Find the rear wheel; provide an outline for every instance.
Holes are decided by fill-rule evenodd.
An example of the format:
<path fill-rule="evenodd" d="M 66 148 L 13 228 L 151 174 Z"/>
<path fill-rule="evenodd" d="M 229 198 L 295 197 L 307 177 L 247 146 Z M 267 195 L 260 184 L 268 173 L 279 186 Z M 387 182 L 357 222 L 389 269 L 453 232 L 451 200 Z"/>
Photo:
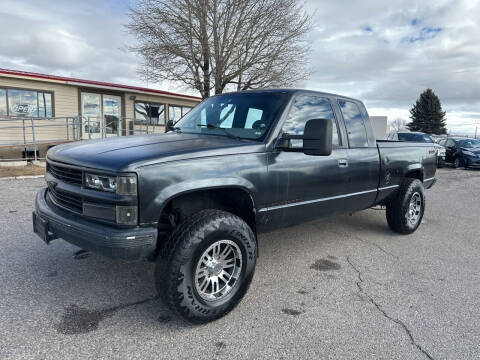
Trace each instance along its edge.
<path fill-rule="evenodd" d="M 419 226 L 423 218 L 425 207 L 425 200 L 423 183 L 419 179 L 406 178 L 399 189 L 397 195 L 387 206 L 386 212 L 387 222 L 392 231 L 402 234 L 409 234 L 414 232 Z"/>
<path fill-rule="evenodd" d="M 223 211 L 213 210 L 205 210 L 189 217 L 173 231 L 157 261 L 155 275 L 155 280 L 157 289 L 164 302 L 176 313 L 188 321 L 194 323 L 203 323 L 215 320 L 223 316 L 233 309 L 244 296 L 252 280 L 256 262 L 256 240 L 252 230 L 242 219 L 235 215 Z"/>

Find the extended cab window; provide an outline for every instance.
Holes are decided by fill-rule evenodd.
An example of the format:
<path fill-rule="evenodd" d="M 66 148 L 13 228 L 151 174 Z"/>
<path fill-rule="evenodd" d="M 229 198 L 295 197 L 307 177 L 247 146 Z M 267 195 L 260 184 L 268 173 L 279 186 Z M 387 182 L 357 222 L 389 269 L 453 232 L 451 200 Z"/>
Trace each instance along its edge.
<path fill-rule="evenodd" d="M 333 129 L 332 130 L 333 135 L 332 144 L 337 147 L 341 145 L 340 139 L 338 133 L 338 129 L 335 117 L 329 99 L 313 95 L 300 95 L 295 100 L 292 108 L 289 113 L 286 121 L 283 126 L 283 130 L 285 133 L 297 135 L 302 135 L 307 121 L 313 119 L 328 119 L 332 120 Z"/>
<path fill-rule="evenodd" d="M 347 130 L 349 144 L 351 148 L 360 147 L 368 147 L 368 138 L 366 129 L 362 115 L 360 110 L 357 104 L 351 101 L 339 100 L 338 102 L 341 109 Z"/>

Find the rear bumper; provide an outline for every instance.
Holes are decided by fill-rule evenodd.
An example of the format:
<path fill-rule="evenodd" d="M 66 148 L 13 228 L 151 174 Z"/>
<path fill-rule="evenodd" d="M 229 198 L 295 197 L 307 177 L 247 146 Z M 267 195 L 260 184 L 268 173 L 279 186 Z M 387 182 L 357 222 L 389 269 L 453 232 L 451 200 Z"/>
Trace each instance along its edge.
<path fill-rule="evenodd" d="M 83 249 L 112 258 L 128 260 L 135 260 L 148 259 L 154 255 L 158 233 L 156 228 L 149 227 L 145 228 L 141 227 L 124 229 L 101 224 L 88 220 L 80 216 L 57 208 L 49 204 L 46 199 L 46 189 L 43 189 L 37 194 L 35 202 L 35 211 L 32 215 L 34 232 L 42 238 L 47 244 L 54 239 L 61 238 Z"/>

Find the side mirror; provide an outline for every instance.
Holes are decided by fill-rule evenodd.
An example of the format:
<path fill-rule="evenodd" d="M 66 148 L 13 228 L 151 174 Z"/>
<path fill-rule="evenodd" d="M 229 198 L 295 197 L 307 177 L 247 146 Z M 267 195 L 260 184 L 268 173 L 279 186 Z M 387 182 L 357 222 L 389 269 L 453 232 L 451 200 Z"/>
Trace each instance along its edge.
<path fill-rule="evenodd" d="M 285 151 L 296 152 L 302 152 L 307 155 L 318 156 L 327 156 L 331 154 L 332 150 L 332 121 L 328 119 L 313 119 L 306 122 L 303 135 L 296 135 L 284 134 L 277 145 L 277 148 L 281 148 Z M 291 147 L 291 140 L 303 140 L 303 148 L 295 147 Z"/>
<path fill-rule="evenodd" d="M 329 156 L 332 152 L 332 121 L 329 119 L 312 119 L 307 122 L 304 129 L 303 142 L 303 151 L 306 155 L 321 156 Z"/>

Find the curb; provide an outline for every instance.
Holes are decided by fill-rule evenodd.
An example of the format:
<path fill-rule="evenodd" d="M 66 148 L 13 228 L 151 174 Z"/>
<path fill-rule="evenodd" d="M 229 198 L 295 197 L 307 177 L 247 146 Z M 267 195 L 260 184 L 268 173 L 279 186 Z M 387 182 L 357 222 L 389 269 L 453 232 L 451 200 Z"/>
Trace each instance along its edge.
<path fill-rule="evenodd" d="M 43 175 L 31 175 L 29 176 L 24 176 L 6 177 L 0 178 L 0 181 L 13 180 L 20 180 L 33 179 L 42 178 L 45 176 Z"/>

